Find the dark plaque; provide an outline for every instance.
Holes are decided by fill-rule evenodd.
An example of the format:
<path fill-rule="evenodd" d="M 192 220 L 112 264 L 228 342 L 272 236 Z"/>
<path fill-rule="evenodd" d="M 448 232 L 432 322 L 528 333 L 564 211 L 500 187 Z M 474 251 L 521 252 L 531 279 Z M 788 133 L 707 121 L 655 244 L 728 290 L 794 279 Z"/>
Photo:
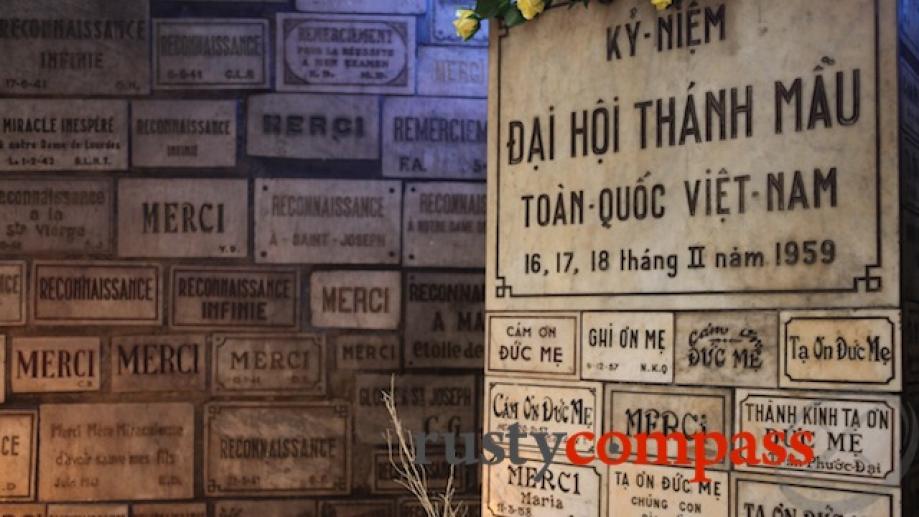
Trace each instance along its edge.
<path fill-rule="evenodd" d="M 7 326 L 13 326 L 24 325 L 26 320 L 26 262 L 0 262 L 0 325 Z"/>
<path fill-rule="evenodd" d="M 238 394 L 243 395 L 279 395 L 320 396 L 326 393 L 326 346 L 324 336 L 313 334 L 308 335 L 278 336 L 217 335 L 213 337 L 213 380 L 212 391 L 218 395 Z"/>
<path fill-rule="evenodd" d="M 484 334 L 485 330 L 484 313 L 484 275 L 473 273 L 408 273 L 405 300 L 406 305 L 405 354 L 406 368 L 435 368 L 440 367 L 482 369 L 484 364 Z"/>
<path fill-rule="evenodd" d="M 116 393 L 131 392 L 163 392 L 204 391 L 206 383 L 205 335 L 145 335 L 143 336 L 117 336 L 112 338 L 110 355 L 111 363 L 111 390 Z"/>
<path fill-rule="evenodd" d="M 148 100 L 132 102 L 132 163 L 133 167 L 194 168 L 232 167 L 236 165 L 237 135 L 237 103 L 233 100 L 206 101 L 202 100 Z"/>
<path fill-rule="evenodd" d="M 486 194 L 485 183 L 435 182 L 407 183 L 405 188 L 403 231 L 403 264 L 415 267 L 440 267 L 481 268 L 485 266 Z"/>
<path fill-rule="evenodd" d="M 97 337 L 16 337 L 12 339 L 10 358 L 11 372 L 10 374 L 12 393 L 71 392 L 82 392 L 101 391 L 101 339 Z"/>
<path fill-rule="evenodd" d="M 337 336 L 334 340 L 335 344 L 336 368 L 340 370 L 395 370 L 400 369 L 402 342 L 398 334 L 346 334 Z"/>

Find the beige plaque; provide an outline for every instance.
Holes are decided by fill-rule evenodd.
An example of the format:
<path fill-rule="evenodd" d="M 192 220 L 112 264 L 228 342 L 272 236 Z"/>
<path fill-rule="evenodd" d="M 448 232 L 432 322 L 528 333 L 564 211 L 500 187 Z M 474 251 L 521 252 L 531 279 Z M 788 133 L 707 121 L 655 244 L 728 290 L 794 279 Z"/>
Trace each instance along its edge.
<path fill-rule="evenodd" d="M 406 274 L 405 312 L 405 362 L 407 368 L 435 368 L 448 365 L 452 368 L 482 369 L 484 360 L 484 335 L 485 327 L 484 304 L 484 276 L 476 273 L 432 273 L 410 272 Z"/>
<path fill-rule="evenodd" d="M 131 510 L 132 517 L 207 517 L 207 507 L 206 503 L 189 503 L 185 504 L 175 503 L 161 503 L 159 504 L 140 504 L 132 505 Z"/>
<path fill-rule="evenodd" d="M 398 327 L 401 313 L 401 274 L 397 271 L 318 271 L 312 273 L 310 281 L 310 300 L 313 325 L 319 327 L 393 330 Z"/>
<path fill-rule="evenodd" d="M 383 500 L 365 501 L 346 501 L 324 501 L 320 502 L 320 516 L 337 517 L 395 517 L 392 501 Z"/>
<path fill-rule="evenodd" d="M 47 507 L 43 504 L 0 504 L 0 517 L 46 517 Z"/>
<path fill-rule="evenodd" d="M 816 482 L 795 478 L 738 474 L 731 479 L 734 486 L 734 515 L 740 517 L 772 516 L 776 515 L 866 517 L 900 517 L 900 490 L 843 483 Z"/>
<path fill-rule="evenodd" d="M 162 322 L 161 301 L 162 286 L 161 269 L 158 265 L 137 262 L 127 263 L 92 262 L 78 263 L 34 262 L 32 269 L 32 318 L 34 323 L 42 325 L 158 325 Z"/>
<path fill-rule="evenodd" d="M 6 345 L 7 339 L 5 335 L 0 335 L 0 406 L 6 401 L 7 381 L 7 373 L 8 369 L 7 364 L 7 360 Z"/>
<path fill-rule="evenodd" d="M 785 387 L 864 391 L 898 391 L 901 387 L 902 353 L 900 312 L 896 311 L 855 310 L 851 311 L 790 311 L 781 313 L 780 337 L 782 362 L 780 385 Z"/>
<path fill-rule="evenodd" d="M 486 196 L 484 183 L 429 182 L 425 183 L 407 183 L 405 194 L 405 214 L 403 222 L 403 264 L 414 267 L 439 267 L 482 268 L 485 264 L 485 234 Z"/>
<path fill-rule="evenodd" d="M 215 328 L 247 330 L 296 330 L 299 320 L 299 271 L 295 269 L 231 268 L 198 268 L 177 266 L 172 269 L 172 286 L 171 325 L 176 328 Z"/>
<path fill-rule="evenodd" d="M 644 313 L 599 312 L 582 314 L 581 359 L 582 377 L 587 379 L 622 382 L 637 382 L 653 384 L 668 384 L 673 381 L 674 317 L 672 313 Z"/>
<path fill-rule="evenodd" d="M 129 517 L 129 507 L 125 504 L 52 504 L 48 505 L 47 512 L 48 517 Z"/>
<path fill-rule="evenodd" d="M 316 334 L 285 336 L 261 336 L 221 335 L 212 336 L 213 379 L 212 390 L 216 395 L 238 394 L 242 395 L 271 394 L 309 396 L 320 396 L 326 393 L 326 345 L 324 336 Z"/>
<path fill-rule="evenodd" d="M 147 403 L 143 404 L 89 404 L 43 405 L 40 410 L 41 436 L 39 494 L 42 501 L 105 501 L 126 500 L 187 499 L 194 497 L 194 469 L 195 409 L 191 403 Z"/>
<path fill-rule="evenodd" d="M 487 371 L 504 375 L 523 374 L 578 379 L 578 314 L 501 314 L 493 313 L 488 315 L 488 327 L 487 334 L 489 354 L 488 358 Z"/>
<path fill-rule="evenodd" d="M 0 262 L 0 325 L 7 326 L 13 326 L 24 325 L 26 321 L 26 262 Z"/>
<path fill-rule="evenodd" d="M 215 517 L 317 517 L 316 501 L 302 500 L 267 500 L 255 501 L 233 500 L 223 500 L 215 502 Z"/>
<path fill-rule="evenodd" d="M 230 167 L 236 166 L 237 134 L 237 101 L 173 100 L 150 100 L 132 102 L 132 166 L 137 167 Z"/>
<path fill-rule="evenodd" d="M 141 179 L 126 179 L 118 182 L 118 252 L 121 257 L 195 257 L 242 258 L 248 256 L 248 184 L 246 180 L 200 179 L 177 180 Z"/>
<path fill-rule="evenodd" d="M 117 336 L 112 338 L 110 355 L 111 363 L 111 390 L 116 393 L 135 392 L 164 392 L 203 391 L 206 386 L 206 367 L 205 358 L 206 350 L 205 335 L 144 335 L 142 336 Z"/>
<path fill-rule="evenodd" d="M 401 356 L 402 342 L 399 336 L 395 334 L 348 334 L 335 337 L 336 367 L 340 370 L 396 370 L 400 368 L 401 362 Z"/>
<path fill-rule="evenodd" d="M 730 517 L 730 493 L 729 474 L 725 472 L 710 471 L 705 474 L 711 481 L 699 483 L 690 481 L 695 475 L 694 470 L 652 465 L 639 465 L 627 463 L 611 467 L 609 486 L 609 515 L 648 515 L 649 510 L 656 517 L 685 517 L 693 515 L 708 517 Z"/>
<path fill-rule="evenodd" d="M 13 393 L 77 392 L 101 391 L 101 339 L 97 337 L 14 337 L 12 340 L 10 358 L 10 378 Z"/>
<path fill-rule="evenodd" d="M 255 225 L 256 257 L 258 262 L 279 263 L 376 264 L 399 264 L 402 185 L 394 181 L 302 180 L 281 180 L 259 179 L 255 186 Z"/>
<path fill-rule="evenodd" d="M 36 498 L 36 475 L 38 432 L 38 411 L 8 410 L 0 411 L 0 502 L 32 501 Z"/>
<path fill-rule="evenodd" d="M 521 455 L 527 462 L 518 466 L 507 460 L 500 464 L 484 466 L 483 471 L 483 516 L 488 517 L 511 517 L 516 516 L 545 517 L 567 516 L 588 517 L 603 517 L 607 515 L 605 509 L 607 497 L 606 491 L 608 467 L 598 462 L 590 465 L 578 466 L 563 463 L 564 456 L 555 457 L 555 462 L 543 472 L 543 479 L 537 480 L 536 475 L 545 464 L 539 456 Z"/>
<path fill-rule="evenodd" d="M 350 406 L 344 404 L 304 403 L 241 403 L 209 404 L 205 409 L 204 445 L 205 449 L 204 469 L 205 489 L 207 496 L 254 496 L 267 497 L 319 495 L 337 495 L 349 493 L 352 428 Z"/>

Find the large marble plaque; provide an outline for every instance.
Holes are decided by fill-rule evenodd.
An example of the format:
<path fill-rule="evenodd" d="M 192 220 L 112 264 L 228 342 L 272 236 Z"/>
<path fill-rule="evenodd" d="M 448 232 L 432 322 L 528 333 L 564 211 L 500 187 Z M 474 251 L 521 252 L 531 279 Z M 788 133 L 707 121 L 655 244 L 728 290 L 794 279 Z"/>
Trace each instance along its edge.
<path fill-rule="evenodd" d="M 900 481 L 900 445 L 901 415 L 899 398 L 894 396 L 879 396 L 834 394 L 832 398 L 791 391 L 758 391 L 736 390 L 736 432 L 751 432 L 761 444 L 767 432 L 776 431 L 790 433 L 804 431 L 813 433 L 813 440 L 805 442 L 813 448 L 814 460 L 804 465 L 794 465 L 793 461 L 801 462 L 802 454 L 792 452 L 782 461 L 776 461 L 777 465 L 737 465 L 736 470 L 793 475 L 808 477 L 870 483 L 895 484 Z"/>
<path fill-rule="evenodd" d="M 487 104 L 485 100 L 446 98 L 389 97 L 384 100 L 383 119 L 383 175 L 389 177 L 436 179 L 484 179 L 486 171 Z"/>
<path fill-rule="evenodd" d="M 13 326 L 24 325 L 26 320 L 26 262 L 0 262 L 0 325 L 7 326 Z"/>
<path fill-rule="evenodd" d="M 406 14 L 420 14 L 425 12 L 427 0 L 296 0 L 296 6 L 297 10 L 323 13 L 328 12 L 353 13 L 357 12 L 361 13 Z"/>
<path fill-rule="evenodd" d="M 320 396 L 326 393 L 326 345 L 324 336 L 315 334 L 284 336 L 221 335 L 212 336 L 212 370 L 213 374 L 212 391 L 217 395 L 281 395 Z"/>
<path fill-rule="evenodd" d="M 10 361 L 11 369 L 10 374 L 12 393 L 74 392 L 92 392 L 101 390 L 101 339 L 97 337 L 13 337 L 11 346 Z"/>
<path fill-rule="evenodd" d="M 46 505 L 42 504 L 30 504 L 23 503 L 19 504 L 0 504 L 0 517 L 46 517 L 47 513 Z"/>
<path fill-rule="evenodd" d="M 418 95 L 432 96 L 486 98 L 488 89 L 488 49 L 428 46 L 423 46 L 419 48 L 418 69 Z"/>
<path fill-rule="evenodd" d="M 247 154 L 254 156 L 305 159 L 364 160 L 377 160 L 380 156 L 380 103 L 378 97 L 353 95 L 268 94 L 248 97 Z"/>
<path fill-rule="evenodd" d="M 401 313 L 401 273 L 397 271 L 316 271 L 311 274 L 310 283 L 310 305 L 313 325 L 318 327 L 391 330 L 395 330 L 399 325 Z"/>
<path fill-rule="evenodd" d="M 481 268 L 485 266 L 486 195 L 484 183 L 427 182 L 423 183 L 406 183 L 403 228 L 403 264 L 414 267 L 438 267 Z"/>
<path fill-rule="evenodd" d="M 399 264 L 402 186 L 398 181 L 298 180 L 282 180 L 258 179 L 255 186 L 255 227 L 256 257 L 258 261 L 272 263 L 388 264 Z"/>
<path fill-rule="evenodd" d="M 131 517 L 207 517 L 207 507 L 206 503 L 188 503 L 184 504 L 178 503 L 160 503 L 156 504 L 141 504 L 131 505 Z"/>
<path fill-rule="evenodd" d="M 582 377 L 587 379 L 622 382 L 637 382 L 655 384 L 670 384 L 674 377 L 674 315 L 670 313 L 643 313 L 598 312 L 583 314 L 581 345 Z"/>
<path fill-rule="evenodd" d="M 81 179 L 53 180 L 20 178 L 0 181 L 0 220 L 4 221 L 5 228 L 0 239 L 0 254 L 9 255 L 82 254 L 105 255 L 113 253 L 113 237 L 114 199 L 113 184 L 110 180 L 94 179 L 87 180 Z"/>
<path fill-rule="evenodd" d="M 88 262 L 65 263 L 47 262 L 34 262 L 32 269 L 32 291 L 31 313 L 33 322 L 42 325 L 159 325 L 162 320 L 162 282 L 160 266 L 146 263 Z"/>
<path fill-rule="evenodd" d="M 405 308 L 405 362 L 407 368 L 435 368 L 447 365 L 452 368 L 465 368 L 481 370 L 484 363 L 484 335 L 485 327 L 484 304 L 484 276 L 476 273 L 433 273 L 412 272 L 406 273 Z"/>
<path fill-rule="evenodd" d="M 521 455 L 527 462 L 518 466 L 509 461 L 483 467 L 483 515 L 487 517 L 507 517 L 523 515 L 533 517 L 553 517 L 561 515 L 583 517 L 602 517 L 607 515 L 604 508 L 606 503 L 607 467 L 599 463 L 582 466 L 566 464 L 561 461 L 565 459 L 562 455 L 544 472 L 541 481 L 534 477 L 543 465 L 543 460 L 537 455 Z"/>
<path fill-rule="evenodd" d="M 471 40 L 463 41 L 461 37 L 457 35 L 453 22 L 456 18 L 456 11 L 460 9 L 467 9 L 471 7 L 470 3 L 464 0 L 432 0 L 430 10 L 427 16 L 427 42 L 440 45 L 474 46 L 487 46 L 489 37 L 488 23 L 484 22 L 479 32 Z"/>
<path fill-rule="evenodd" d="M 277 91 L 299 91 L 310 92 L 412 94 L 415 90 L 416 21 L 414 17 L 405 16 L 303 14 L 281 13 L 277 15 L 277 78 Z"/>
<path fill-rule="evenodd" d="M 239 403 L 211 404 L 205 407 L 204 452 L 204 469 L 205 491 L 209 497 L 248 496 L 270 497 L 348 494 L 350 486 L 350 471 L 352 428 L 350 407 L 344 404 L 306 403 Z"/>
<path fill-rule="evenodd" d="M 208 179 L 125 179 L 118 182 L 118 252 L 121 257 L 173 257 L 190 258 L 194 257 L 239 258 L 248 256 L 248 184 L 246 180 Z"/>
<path fill-rule="evenodd" d="M 38 432 L 38 411 L 10 410 L 0 411 L 0 501 L 4 502 L 17 501 L 31 501 L 35 499 L 36 493 L 36 476 Z"/>
<path fill-rule="evenodd" d="M 0 171 L 18 172 L 27 171 L 118 171 L 128 169 L 128 102 L 120 100 L 97 100 L 5 99 L 0 102 Z"/>
<path fill-rule="evenodd" d="M 194 496 L 194 469 L 195 409 L 191 403 L 146 403 L 142 404 L 87 404 L 43 405 L 40 409 L 40 459 L 39 496 L 42 501 L 107 501 L 128 500 L 189 499 Z"/>
<path fill-rule="evenodd" d="M 0 73 L 0 95 L 144 95 L 150 92 L 149 68 L 150 8 L 147 0 L 130 1 L 112 0 L 6 0 L 0 22 L 0 55 L 5 56 L 3 69 Z"/>
<path fill-rule="evenodd" d="M 317 517 L 316 508 L 317 502 L 306 500 L 265 500 L 257 501 L 235 500 L 222 500 L 215 503 L 215 517 Z"/>
<path fill-rule="evenodd" d="M 245 330 L 296 330 L 299 322 L 299 300 L 300 278 L 299 271 L 294 269 L 238 268 L 201 268 L 177 266 L 172 269 L 172 285 L 171 324 L 174 328 L 193 329 L 215 328 Z"/>
<path fill-rule="evenodd" d="M 236 165 L 237 136 L 237 101 L 171 100 L 147 100 L 132 102 L 132 163 L 133 167 L 186 168 L 205 168 L 232 167 Z"/>
<path fill-rule="evenodd" d="M 47 512 L 48 517 L 129 517 L 129 506 L 126 504 L 52 504 L 48 505 Z"/>
<path fill-rule="evenodd" d="M 319 503 L 320 513 L 319 515 L 327 517 L 395 517 L 392 501 L 383 500 L 365 501 L 343 501 L 323 501 Z"/>
<path fill-rule="evenodd" d="M 487 336 L 489 353 L 486 368 L 489 373 L 497 373 L 503 375 L 518 375 L 578 379 L 579 333 L 578 314 L 499 314 L 493 313 L 488 315 Z"/>
<path fill-rule="evenodd" d="M 155 392 L 178 392 L 203 391 L 206 386 L 206 365 L 205 360 L 206 348 L 205 335 L 141 335 L 139 336 L 116 336 L 112 338 L 110 355 L 111 365 L 111 391 L 118 393 Z"/>
<path fill-rule="evenodd" d="M 690 515 L 698 515 L 706 517 L 730 517 L 730 491 L 729 474 L 725 472 L 710 471 L 705 474 L 711 481 L 699 483 L 690 481 L 695 475 L 694 470 L 652 465 L 640 465 L 625 463 L 611 468 L 609 486 L 609 515 L 646 515 L 652 507 L 654 517 L 684 517 Z M 744 514 L 734 514 L 739 517 Z"/>
<path fill-rule="evenodd" d="M 824 482 L 817 483 L 807 480 L 785 477 L 738 474 L 732 480 L 734 487 L 734 515 L 741 517 L 750 517 L 780 515 L 821 515 L 869 517 L 900 517 L 900 490 L 871 486 Z"/>
<path fill-rule="evenodd" d="M 401 363 L 402 340 L 395 334 L 346 334 L 338 336 L 334 339 L 336 360 L 335 365 L 338 370 L 399 370 Z"/>
<path fill-rule="evenodd" d="M 264 89 L 269 87 L 268 48 L 271 44 L 267 20 L 238 18 L 228 19 L 206 18 L 186 18 L 182 19 L 154 19 L 153 55 L 154 65 L 154 75 L 153 88 L 160 90 L 212 90 Z"/>

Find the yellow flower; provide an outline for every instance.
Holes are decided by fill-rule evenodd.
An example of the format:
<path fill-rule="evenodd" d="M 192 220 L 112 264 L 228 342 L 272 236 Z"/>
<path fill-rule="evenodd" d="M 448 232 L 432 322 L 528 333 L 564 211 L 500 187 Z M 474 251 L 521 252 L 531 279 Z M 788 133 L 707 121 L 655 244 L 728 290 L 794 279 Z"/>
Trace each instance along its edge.
<path fill-rule="evenodd" d="M 517 0 L 517 6 L 526 20 L 531 20 L 545 9 L 545 0 Z"/>
<path fill-rule="evenodd" d="M 663 10 L 667 8 L 672 4 L 673 0 L 651 0 L 651 3 L 659 10 Z"/>
<path fill-rule="evenodd" d="M 456 30 L 457 35 L 464 40 L 467 40 L 474 36 L 478 31 L 480 27 L 480 21 L 473 10 L 466 9 L 456 10 L 456 18 L 453 23 Z"/>

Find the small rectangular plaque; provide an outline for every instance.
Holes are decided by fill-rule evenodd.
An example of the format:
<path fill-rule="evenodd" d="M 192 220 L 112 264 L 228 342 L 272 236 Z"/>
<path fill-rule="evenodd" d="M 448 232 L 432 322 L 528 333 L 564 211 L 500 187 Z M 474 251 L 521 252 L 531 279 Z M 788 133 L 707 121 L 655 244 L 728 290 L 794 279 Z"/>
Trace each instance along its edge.
<path fill-rule="evenodd" d="M 836 515 L 864 517 L 900 517 L 901 499 L 899 490 L 880 487 L 821 481 L 817 483 L 811 480 L 796 478 L 773 476 L 760 476 L 745 474 L 735 474 L 732 479 L 734 486 L 734 515 L 743 517 L 748 516 L 794 515 L 805 516 Z"/>
<path fill-rule="evenodd" d="M 47 513 L 49 517 L 129 517 L 129 508 L 127 504 L 53 504 L 48 506 Z"/>
<path fill-rule="evenodd" d="M 435 368 L 447 365 L 452 368 L 465 368 L 481 370 L 484 362 L 484 335 L 485 327 L 484 304 L 484 275 L 476 273 L 432 273 L 410 272 L 406 274 L 405 312 L 405 359 L 407 368 Z"/>
<path fill-rule="evenodd" d="M 146 335 L 144 336 L 117 336 L 112 338 L 110 357 L 111 361 L 111 391 L 118 393 L 141 392 L 204 391 L 206 383 L 205 335 Z"/>
<path fill-rule="evenodd" d="M 426 17 L 428 22 L 428 42 L 439 45 L 475 46 L 487 46 L 489 39 L 489 27 L 487 22 L 483 22 L 480 31 L 471 39 L 465 42 L 457 33 L 453 23 L 456 18 L 456 11 L 460 9 L 466 9 L 470 7 L 469 3 L 463 0 L 432 0 L 430 10 Z"/>
<path fill-rule="evenodd" d="M 279 395 L 320 396 L 326 393 L 326 345 L 324 335 L 310 334 L 290 336 L 261 336 L 221 335 L 212 336 L 213 379 L 212 388 L 215 395 L 239 394 L 244 395 Z"/>
<path fill-rule="evenodd" d="M 14 337 L 12 340 L 10 358 L 11 369 L 10 373 L 12 393 L 38 393 L 89 392 L 101 390 L 101 339 L 97 337 Z"/>
<path fill-rule="evenodd" d="M 26 324 L 26 262 L 0 262 L 0 326 L 17 326 Z"/>
<path fill-rule="evenodd" d="M 0 412 L 0 442 L 3 446 L 0 450 L 0 502 L 8 502 L 31 501 L 35 499 L 36 493 L 36 476 L 38 433 L 38 411 L 5 410 Z"/>
<path fill-rule="evenodd" d="M 319 12 L 362 13 L 405 14 L 420 14 L 426 11 L 426 0 L 297 0 L 296 8 L 301 11 Z"/>
<path fill-rule="evenodd" d="M 423 46 L 419 48 L 418 71 L 418 94 L 428 96 L 463 97 L 486 98 L 488 89 L 488 49 L 452 47 Z"/>
<path fill-rule="evenodd" d="M 586 379 L 621 382 L 635 382 L 661 384 L 670 384 L 673 380 L 674 317 L 672 313 L 656 313 L 595 312 L 583 314 L 581 355 L 582 376 Z"/>
<path fill-rule="evenodd" d="M 185 504 L 175 503 L 162 503 L 158 504 L 141 504 L 131 505 L 131 517 L 207 517 L 207 507 L 206 503 L 189 503 Z"/>
<path fill-rule="evenodd" d="M 404 494 L 405 488 L 400 482 L 405 480 L 392 464 L 388 450 L 381 450 L 373 453 L 371 469 L 371 484 L 370 491 L 374 494 Z M 426 453 L 426 486 L 433 491 L 442 491 L 446 489 L 451 475 L 451 465 L 442 449 L 431 447 Z M 478 470 L 477 466 L 464 464 L 454 466 L 452 484 L 457 493 L 465 493 L 468 489 L 470 482 L 475 476 L 474 471 Z M 462 457 L 463 451 L 461 444 L 457 449 L 457 457 Z"/>
<path fill-rule="evenodd" d="M 310 281 L 310 297 L 312 324 L 317 327 L 392 330 L 398 329 L 401 312 L 401 273 L 397 271 L 348 271 L 317 271 L 312 273 Z"/>
<path fill-rule="evenodd" d="M 395 517 L 393 510 L 393 502 L 385 500 L 361 501 L 323 501 L 319 503 L 320 512 L 319 515 L 331 515 L 335 517 Z"/>
<path fill-rule="evenodd" d="M 403 224 L 403 260 L 405 265 L 413 267 L 438 267 L 481 268 L 485 267 L 486 192 L 484 183 L 427 182 L 423 183 L 407 183 L 405 191 L 405 214 Z"/>
<path fill-rule="evenodd" d="M 401 360 L 402 341 L 397 334 L 348 334 L 335 337 L 336 363 L 336 368 L 340 370 L 396 370 L 400 368 Z"/>
<path fill-rule="evenodd" d="M 233 500 L 220 500 L 215 503 L 215 517 L 317 517 L 316 509 L 317 501 L 301 500 L 265 500 L 255 501 Z"/>
<path fill-rule="evenodd" d="M 417 499 L 411 498 L 402 498 L 397 503 L 397 513 L 398 517 L 426 517 L 429 515 L 426 510 Z M 454 497 L 455 503 L 461 507 L 461 513 L 464 512 L 464 517 L 482 517 L 481 511 L 482 503 L 480 499 L 476 497 Z M 436 513 L 442 511 L 442 501 L 435 500 L 431 502 Z"/>
<path fill-rule="evenodd" d="M 7 364 L 7 360 L 6 345 L 7 339 L 5 335 L 0 335 L 0 404 L 4 403 L 6 399 L 7 383 L 7 373 L 8 369 Z"/>
<path fill-rule="evenodd" d="M 728 472 L 707 471 L 705 476 L 712 481 L 703 483 L 689 482 L 695 475 L 694 470 L 652 465 L 638 465 L 630 463 L 625 463 L 611 468 L 610 475 L 609 515 L 645 515 L 650 507 L 654 508 L 653 516 L 658 517 L 684 517 L 688 515 L 697 515 L 707 517 L 730 517 L 730 487 Z"/>
<path fill-rule="evenodd" d="M 0 517 L 46 517 L 47 513 L 47 505 L 41 504 L 0 504 Z"/>
<path fill-rule="evenodd" d="M 528 463 L 516 466 L 509 461 L 484 467 L 483 492 L 485 517 L 525 516 L 536 517 L 554 517 L 560 514 L 581 517 L 601 517 L 607 515 L 604 509 L 607 496 L 606 491 L 608 467 L 601 464 L 578 466 L 561 463 L 561 455 L 544 473 L 544 479 L 554 481 L 544 484 L 534 480 L 535 473 L 541 468 L 543 460 L 531 455 L 521 455 Z M 620 515 L 612 512 L 608 515 Z"/>
<path fill-rule="evenodd" d="M 206 167 L 232 167 L 236 165 L 237 152 L 237 101 L 175 100 L 145 100 L 132 102 L 132 166 L 137 167 L 183 168 Z"/>
<path fill-rule="evenodd" d="M 487 368 L 487 372 L 508 375 L 518 374 L 578 379 L 579 334 L 577 314 L 489 314 L 487 335 L 489 352 Z"/>

